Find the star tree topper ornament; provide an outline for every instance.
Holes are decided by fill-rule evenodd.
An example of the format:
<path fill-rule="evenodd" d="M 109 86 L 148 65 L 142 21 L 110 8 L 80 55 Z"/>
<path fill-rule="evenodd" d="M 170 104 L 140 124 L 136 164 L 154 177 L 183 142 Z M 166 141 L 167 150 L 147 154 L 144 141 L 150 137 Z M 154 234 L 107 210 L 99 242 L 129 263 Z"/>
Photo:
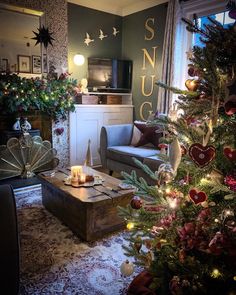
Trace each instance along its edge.
<path fill-rule="evenodd" d="M 37 41 L 36 42 L 35 47 L 38 44 L 43 44 L 45 48 L 47 48 L 49 44 L 53 46 L 52 41 L 55 40 L 52 36 L 53 33 L 48 31 L 50 30 L 49 29 L 44 27 L 44 24 L 42 27 L 38 28 L 38 32 L 33 32 L 35 35 L 35 37 L 31 38 Z"/>

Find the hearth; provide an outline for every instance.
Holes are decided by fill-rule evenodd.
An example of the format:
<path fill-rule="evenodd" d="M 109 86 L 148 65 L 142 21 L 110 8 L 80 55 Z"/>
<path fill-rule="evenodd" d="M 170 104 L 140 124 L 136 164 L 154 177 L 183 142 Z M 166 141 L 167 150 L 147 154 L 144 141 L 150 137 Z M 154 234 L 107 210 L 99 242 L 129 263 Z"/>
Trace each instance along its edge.
<path fill-rule="evenodd" d="M 50 117 L 46 114 L 43 113 L 39 111 L 31 111 L 33 112 L 20 113 L 22 114 L 8 116 L 10 115 L 0 115 L 0 144 L 5 144 L 6 138 L 10 136 L 12 131 L 12 127 L 15 122 L 17 116 L 22 117 L 27 117 L 32 127 L 32 133 L 38 133 L 32 135 L 39 135 L 39 133 L 43 140 L 48 140 L 52 143 L 52 121 Z"/>

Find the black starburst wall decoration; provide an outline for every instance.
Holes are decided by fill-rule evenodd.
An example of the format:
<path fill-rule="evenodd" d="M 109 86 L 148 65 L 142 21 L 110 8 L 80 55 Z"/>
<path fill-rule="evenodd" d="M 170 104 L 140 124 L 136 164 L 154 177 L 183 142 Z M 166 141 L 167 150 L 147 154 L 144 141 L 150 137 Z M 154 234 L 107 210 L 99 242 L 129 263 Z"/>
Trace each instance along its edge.
<path fill-rule="evenodd" d="M 53 33 L 48 31 L 50 30 L 48 29 L 43 26 L 39 28 L 38 27 L 38 32 L 33 32 L 35 35 L 35 37 L 31 38 L 37 41 L 36 42 L 35 47 L 38 44 L 43 44 L 45 48 L 47 48 L 49 44 L 53 46 L 52 41 L 55 40 L 52 36 Z"/>

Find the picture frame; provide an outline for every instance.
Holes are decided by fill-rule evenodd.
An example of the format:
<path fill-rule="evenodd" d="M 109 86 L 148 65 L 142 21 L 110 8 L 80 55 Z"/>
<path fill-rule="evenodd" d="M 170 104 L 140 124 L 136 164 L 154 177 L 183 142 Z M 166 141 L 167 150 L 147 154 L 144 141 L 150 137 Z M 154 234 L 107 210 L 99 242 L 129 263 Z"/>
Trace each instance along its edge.
<path fill-rule="evenodd" d="M 29 73 L 31 72 L 31 68 L 30 65 L 31 65 L 30 61 L 31 57 L 30 56 L 22 55 L 18 55 L 18 71 L 24 73 Z"/>
<path fill-rule="evenodd" d="M 5 58 L 1 58 L 1 72 L 7 72 L 9 70 L 9 66 L 8 59 Z"/>
<path fill-rule="evenodd" d="M 48 73 L 48 68 L 47 55 L 45 54 L 43 54 L 43 73 Z"/>
<path fill-rule="evenodd" d="M 37 74 L 41 74 L 42 70 L 41 65 L 42 67 L 41 62 L 41 56 L 33 55 L 32 56 L 32 73 Z"/>

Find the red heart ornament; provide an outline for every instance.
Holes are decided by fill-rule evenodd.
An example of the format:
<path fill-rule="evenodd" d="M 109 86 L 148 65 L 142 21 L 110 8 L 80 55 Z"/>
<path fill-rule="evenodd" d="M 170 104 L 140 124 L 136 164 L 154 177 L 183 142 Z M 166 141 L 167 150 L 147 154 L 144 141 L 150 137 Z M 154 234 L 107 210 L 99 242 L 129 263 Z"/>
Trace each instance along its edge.
<path fill-rule="evenodd" d="M 225 111 L 226 114 L 230 116 L 235 114 L 236 112 L 236 95 L 230 95 L 228 100 L 226 101 L 224 105 Z"/>
<path fill-rule="evenodd" d="M 226 157 L 231 161 L 236 161 L 236 149 L 232 149 L 229 147 L 225 147 L 227 148 L 224 148 L 223 152 Z"/>
<path fill-rule="evenodd" d="M 192 201 L 196 204 L 202 203 L 202 202 L 206 201 L 207 197 L 206 193 L 202 191 L 198 192 L 196 189 L 192 189 L 189 191 L 189 195 Z"/>
<path fill-rule="evenodd" d="M 198 166 L 202 168 L 208 165 L 215 157 L 216 151 L 214 147 L 212 146 L 204 146 L 198 143 L 194 143 L 196 144 L 192 144 L 189 149 L 189 154 L 192 159 Z"/>

